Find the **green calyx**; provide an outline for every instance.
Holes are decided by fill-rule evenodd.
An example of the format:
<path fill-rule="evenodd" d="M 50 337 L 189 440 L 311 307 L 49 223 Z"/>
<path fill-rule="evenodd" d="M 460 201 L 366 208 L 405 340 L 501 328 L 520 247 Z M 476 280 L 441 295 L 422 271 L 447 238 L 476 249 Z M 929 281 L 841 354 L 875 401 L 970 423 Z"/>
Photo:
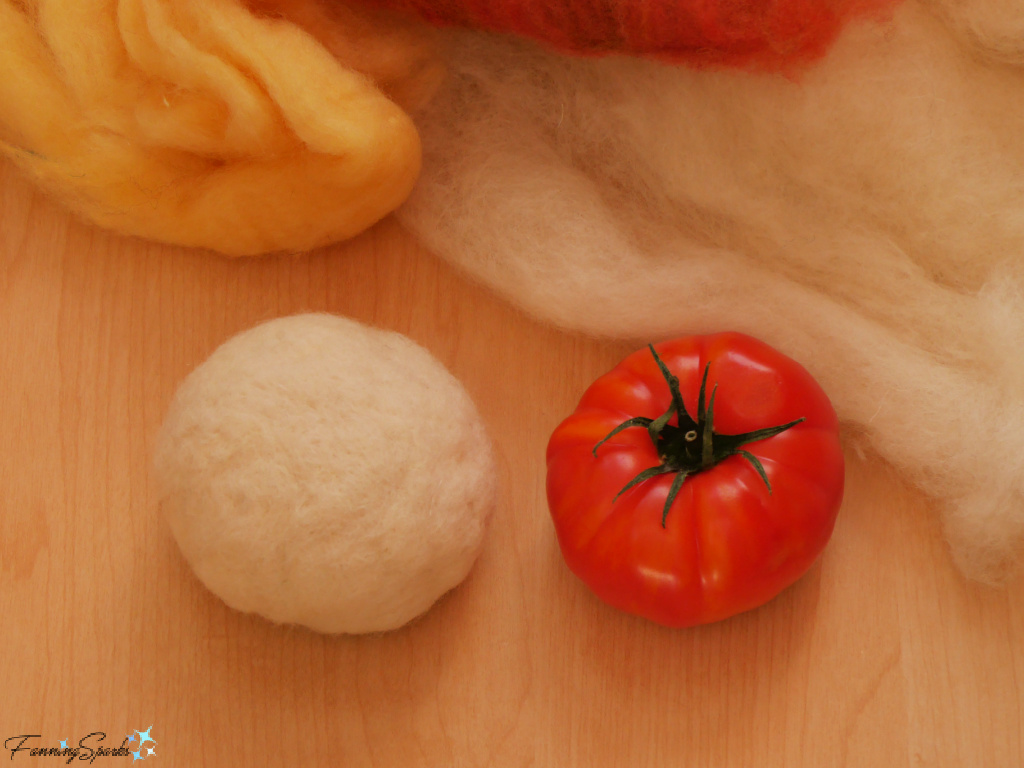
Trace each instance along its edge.
<path fill-rule="evenodd" d="M 691 418 L 685 408 L 679 386 L 679 379 L 670 372 L 652 345 L 648 345 L 670 389 L 672 400 L 669 409 L 658 418 L 636 417 L 624 421 L 593 447 L 593 454 L 596 458 L 600 446 L 623 430 L 634 427 L 646 428 L 662 463 L 644 470 L 627 483 L 618 493 L 613 501 L 633 487 L 660 474 L 676 473 L 663 509 L 662 524 L 664 528 L 670 507 L 686 479 L 693 474 L 710 468 L 733 455 L 743 456 L 756 469 L 771 495 L 772 489 L 764 468 L 757 457 L 742 448 L 746 444 L 775 436 L 806 420 L 801 418 L 786 424 L 734 435 L 721 434 L 714 431 L 714 406 L 717 384 L 712 389 L 710 398 L 705 399 L 710 362 L 705 367 L 699 392 L 697 419 Z M 677 416 L 677 424 L 668 424 L 673 415 Z"/>

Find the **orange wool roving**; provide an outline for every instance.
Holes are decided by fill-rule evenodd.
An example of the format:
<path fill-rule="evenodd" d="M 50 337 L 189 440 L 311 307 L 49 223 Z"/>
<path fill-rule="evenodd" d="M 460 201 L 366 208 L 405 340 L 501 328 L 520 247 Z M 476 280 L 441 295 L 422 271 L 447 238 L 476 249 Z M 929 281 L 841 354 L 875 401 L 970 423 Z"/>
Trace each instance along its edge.
<path fill-rule="evenodd" d="M 391 212 L 408 196 L 420 170 L 420 144 L 415 126 L 404 109 L 421 105 L 442 75 L 426 25 L 369 8 L 326 7 L 309 0 L 0 0 L 0 154 L 83 218 L 122 233 L 234 255 L 310 249 L 353 236 Z"/>
<path fill-rule="evenodd" d="M 878 13 L 897 4 L 898 0 L 598 0 L 385 0 L 367 0 L 373 4 L 415 12 L 433 24 L 462 26 L 513 33 L 533 38 L 565 52 L 596 55 L 615 53 L 647 56 L 699 66 L 727 66 L 786 71 L 823 56 L 849 19 Z"/>

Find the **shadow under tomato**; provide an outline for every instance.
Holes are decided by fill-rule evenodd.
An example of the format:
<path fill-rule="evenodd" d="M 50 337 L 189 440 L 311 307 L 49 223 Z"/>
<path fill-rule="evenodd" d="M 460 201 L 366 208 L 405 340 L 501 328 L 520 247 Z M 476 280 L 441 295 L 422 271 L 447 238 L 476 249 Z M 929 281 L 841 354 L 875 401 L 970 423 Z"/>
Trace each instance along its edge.
<path fill-rule="evenodd" d="M 599 600 L 566 566 L 553 536 L 544 568 L 551 571 L 552 592 L 548 604 L 562 613 L 560 621 L 546 620 L 548 626 L 565 628 L 547 641 L 562 646 L 538 656 L 564 662 L 542 672 L 556 690 L 573 690 L 573 717 L 584 730 L 588 725 L 606 731 L 617 727 L 615 720 L 601 722 L 600 712 L 629 709 L 628 723 L 647 722 L 659 732 L 678 732 L 682 754 L 695 754 L 682 741 L 698 739 L 703 729 L 724 727 L 719 720 L 730 710 L 732 719 L 767 716 L 780 701 L 803 688 L 813 661 L 812 640 L 816 624 L 823 566 L 820 559 L 800 580 L 765 605 L 716 623 L 688 628 L 669 628 L 613 608 Z M 747 729 L 742 722 L 729 723 L 730 738 L 742 738 Z"/>

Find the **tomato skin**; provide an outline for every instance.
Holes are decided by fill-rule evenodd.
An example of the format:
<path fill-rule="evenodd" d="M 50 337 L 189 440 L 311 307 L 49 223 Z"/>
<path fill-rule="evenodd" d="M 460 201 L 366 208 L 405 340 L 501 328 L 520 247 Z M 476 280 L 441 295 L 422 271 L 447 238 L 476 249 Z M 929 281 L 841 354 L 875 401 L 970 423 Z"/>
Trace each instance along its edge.
<path fill-rule="evenodd" d="M 595 446 L 623 421 L 639 415 L 653 420 L 667 411 L 673 401 L 665 379 L 649 349 L 638 350 L 588 387 L 576 409 L 553 432 L 547 448 L 547 497 L 559 544 L 567 565 L 601 599 L 615 607 L 668 626 L 685 627 L 717 621 L 764 604 L 802 576 L 820 555 L 831 535 L 843 496 L 844 466 L 836 414 L 825 393 L 802 366 L 762 342 L 739 333 L 677 338 L 653 346 L 667 367 L 677 377 L 687 413 L 696 415 L 702 374 L 709 363 L 708 394 L 715 383 L 714 432 L 740 434 L 804 419 L 779 434 L 742 446 L 760 461 L 771 485 L 770 491 L 750 460 L 736 454 L 687 478 L 663 520 L 664 506 L 675 474 L 663 474 L 646 480 L 613 499 L 640 471 L 661 464 L 657 449 L 643 426 L 624 429 L 593 452 Z"/>

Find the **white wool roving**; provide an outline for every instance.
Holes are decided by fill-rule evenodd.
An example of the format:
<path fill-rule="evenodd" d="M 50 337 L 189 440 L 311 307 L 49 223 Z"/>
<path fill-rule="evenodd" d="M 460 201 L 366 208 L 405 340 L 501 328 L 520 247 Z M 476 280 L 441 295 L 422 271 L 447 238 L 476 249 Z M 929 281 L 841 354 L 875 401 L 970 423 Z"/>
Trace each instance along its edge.
<path fill-rule="evenodd" d="M 496 475 L 491 445 L 472 401 L 459 383 L 429 353 L 404 336 L 328 315 L 301 315 L 267 322 L 226 342 L 180 386 L 158 438 L 155 456 L 155 478 L 160 504 L 184 556 L 204 584 L 233 608 L 328 633 L 361 633 L 394 629 L 418 616 L 465 578 L 480 550 L 495 497 Z"/>
<path fill-rule="evenodd" d="M 460 31 L 446 37 L 452 76 L 440 95 L 418 118 L 426 152 L 424 176 L 399 216 L 424 243 L 535 315 L 571 329 L 645 341 L 689 333 L 738 330 L 760 337 L 802 362 L 826 388 L 850 434 L 869 444 L 937 499 L 957 561 L 967 574 L 984 580 L 1005 576 L 1024 535 L 1024 36 L 1024 4 L 989 0 L 935 0 L 901 5 L 891 22 L 851 24 L 826 59 L 794 82 L 778 76 L 687 69 L 622 58 L 583 60 L 560 56 L 509 38 Z"/>

